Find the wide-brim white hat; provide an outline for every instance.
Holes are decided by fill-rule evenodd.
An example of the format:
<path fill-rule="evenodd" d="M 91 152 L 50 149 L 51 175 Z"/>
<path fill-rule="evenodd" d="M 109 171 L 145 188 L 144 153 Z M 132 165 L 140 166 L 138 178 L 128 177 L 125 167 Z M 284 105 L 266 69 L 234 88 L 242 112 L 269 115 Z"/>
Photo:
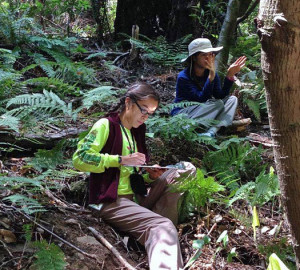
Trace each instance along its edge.
<path fill-rule="evenodd" d="M 200 38 L 193 40 L 188 46 L 188 48 L 189 56 L 181 60 L 181 62 L 182 62 L 186 61 L 189 57 L 198 52 L 205 52 L 203 53 L 213 52 L 217 53 L 221 51 L 223 48 L 223 46 L 213 48 L 211 43 L 209 39 L 205 38 Z"/>

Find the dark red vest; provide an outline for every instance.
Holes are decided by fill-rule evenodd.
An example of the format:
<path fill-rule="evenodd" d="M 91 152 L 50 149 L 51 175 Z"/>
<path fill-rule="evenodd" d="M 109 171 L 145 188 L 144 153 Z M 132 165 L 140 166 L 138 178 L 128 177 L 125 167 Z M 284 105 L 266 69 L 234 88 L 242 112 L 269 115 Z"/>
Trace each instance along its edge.
<path fill-rule="evenodd" d="M 120 168 L 108 168 L 102 173 L 91 173 L 89 181 L 89 204 L 97 204 L 107 202 L 114 202 L 117 198 L 117 193 L 119 181 L 120 172 Z M 107 153 L 113 155 L 122 155 L 122 147 L 123 143 L 119 117 L 117 113 L 111 113 L 107 118 L 109 121 L 109 135 L 107 141 L 105 145 L 101 151 L 101 153 Z M 137 128 L 132 128 L 131 131 L 137 144 L 138 152 L 144 153 L 146 156 L 146 161 L 147 163 L 149 158 L 148 156 L 145 141 L 145 136 L 146 128 L 145 124 L 143 124 Z"/>

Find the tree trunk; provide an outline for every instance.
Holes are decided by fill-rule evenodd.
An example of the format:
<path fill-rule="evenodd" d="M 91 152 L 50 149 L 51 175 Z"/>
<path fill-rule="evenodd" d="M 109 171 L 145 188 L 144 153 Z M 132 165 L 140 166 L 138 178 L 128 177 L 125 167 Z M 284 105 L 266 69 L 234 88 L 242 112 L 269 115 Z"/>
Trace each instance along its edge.
<path fill-rule="evenodd" d="M 171 12 L 169 16 L 169 20 L 167 34 L 167 39 L 172 42 L 186 35 L 191 34 L 195 34 L 196 31 L 199 27 L 195 21 L 194 23 L 190 15 L 192 11 L 191 7 L 196 5 L 198 1 L 192 0 L 186 1 L 188 0 L 172 0 L 172 4 L 171 5 L 172 7 Z"/>
<path fill-rule="evenodd" d="M 132 25 L 138 25 L 140 29 L 140 33 L 150 38 L 156 37 L 165 33 L 168 21 L 168 17 L 171 9 L 171 0 L 156 0 L 150 1 L 128 0 L 118 0 L 117 7 L 115 23 L 115 34 L 124 33 L 131 35 Z"/>
<path fill-rule="evenodd" d="M 274 152 L 276 167 L 280 182 L 282 198 L 287 212 L 287 217 L 291 225 L 295 251 L 297 259 L 297 269 L 300 269 L 300 198 L 300 89 L 300 67 L 299 63 L 300 55 L 300 0 L 261 0 L 259 14 L 257 22 L 258 32 L 262 46 L 261 62 L 266 90 L 266 94 L 271 133 L 274 143 Z"/>
<path fill-rule="evenodd" d="M 235 34 L 236 28 L 236 22 L 239 14 L 240 0 L 230 0 L 228 4 L 227 10 L 224 22 L 223 23 L 221 31 L 219 35 L 219 41 L 218 46 L 222 46 L 224 47 L 222 51 L 217 55 L 216 60 L 216 67 L 222 78 L 223 76 L 226 72 L 229 53 L 230 48 L 232 44 L 233 38 Z"/>

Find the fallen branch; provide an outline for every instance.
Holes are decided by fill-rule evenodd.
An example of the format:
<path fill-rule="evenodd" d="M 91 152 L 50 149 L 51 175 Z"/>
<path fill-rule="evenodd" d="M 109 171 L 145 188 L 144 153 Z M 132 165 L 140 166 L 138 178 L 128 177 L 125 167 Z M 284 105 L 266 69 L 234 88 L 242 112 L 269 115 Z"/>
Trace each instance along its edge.
<path fill-rule="evenodd" d="M 5 207 L 10 208 L 17 212 L 36 225 L 56 238 L 65 244 L 79 252 L 84 255 L 88 257 L 96 260 L 97 264 L 101 265 L 101 262 L 100 262 L 95 254 L 91 254 L 87 253 L 71 243 L 62 238 L 39 223 L 26 214 L 22 212 L 18 209 L 13 206 L 9 206 L 5 205 Z"/>
<path fill-rule="evenodd" d="M 130 270 L 134 270 L 135 268 L 128 263 L 117 250 L 117 249 L 110 244 L 104 237 L 104 236 L 92 227 L 88 227 L 89 230 L 93 233 L 94 237 L 98 240 L 112 252 L 117 258 L 121 263 L 123 266 Z"/>

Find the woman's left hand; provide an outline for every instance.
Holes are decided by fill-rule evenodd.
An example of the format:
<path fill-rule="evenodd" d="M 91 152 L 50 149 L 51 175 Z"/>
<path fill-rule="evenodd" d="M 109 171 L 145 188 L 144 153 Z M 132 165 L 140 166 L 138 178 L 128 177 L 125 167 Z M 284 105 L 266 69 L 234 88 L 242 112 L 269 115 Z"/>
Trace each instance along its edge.
<path fill-rule="evenodd" d="M 230 66 L 227 71 L 227 77 L 232 77 L 240 71 L 243 66 L 244 68 L 245 64 L 246 60 L 247 60 L 246 56 L 242 56 L 240 57 L 232 64 Z"/>

